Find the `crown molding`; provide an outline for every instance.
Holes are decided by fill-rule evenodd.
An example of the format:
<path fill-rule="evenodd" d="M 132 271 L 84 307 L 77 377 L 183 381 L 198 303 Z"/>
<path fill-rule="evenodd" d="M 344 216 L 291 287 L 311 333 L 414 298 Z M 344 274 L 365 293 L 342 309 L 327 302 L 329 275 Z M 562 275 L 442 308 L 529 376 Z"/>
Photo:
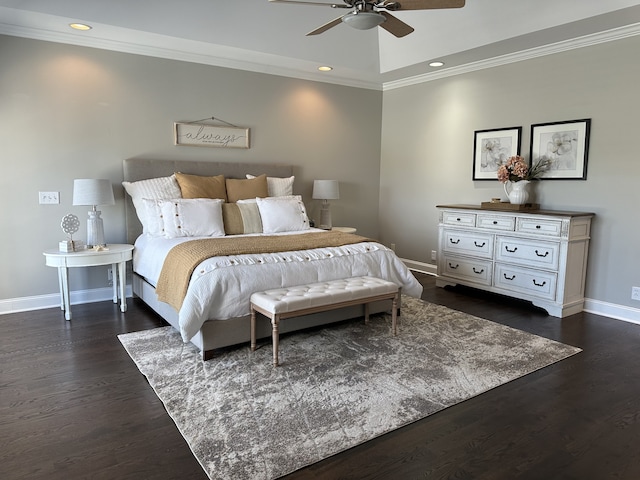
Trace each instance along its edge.
<path fill-rule="evenodd" d="M 473 72 L 550 55 L 632 37 L 640 34 L 640 23 L 634 24 L 576 38 L 500 56 L 432 72 L 383 83 L 383 91 L 391 90 Z"/>
<path fill-rule="evenodd" d="M 382 90 L 382 82 L 374 80 L 342 76 L 334 70 L 330 74 L 317 72 L 317 63 L 293 59 L 286 57 L 245 50 L 236 48 L 185 40 L 176 43 L 176 39 L 170 39 L 173 47 L 158 46 L 76 34 L 15 25 L 0 22 L 0 34 L 112 51 L 214 66 L 299 79 L 366 89 Z M 166 42 L 169 37 L 156 36 L 153 40 L 159 39 Z"/>
<path fill-rule="evenodd" d="M 354 72 L 349 76 L 342 76 L 335 70 L 329 74 L 317 72 L 315 63 L 235 48 L 184 40 L 179 42 L 174 39 L 156 35 L 147 44 L 81 35 L 39 28 L 34 28 L 0 22 L 0 34 L 119 52 L 207 65 L 299 79 L 366 89 L 386 91 L 528 60 L 640 35 L 640 23 L 634 24 L 576 38 L 516 52 L 462 65 L 390 81 L 384 83 L 375 79 L 380 75 Z M 164 42 L 172 47 L 162 46 Z"/>

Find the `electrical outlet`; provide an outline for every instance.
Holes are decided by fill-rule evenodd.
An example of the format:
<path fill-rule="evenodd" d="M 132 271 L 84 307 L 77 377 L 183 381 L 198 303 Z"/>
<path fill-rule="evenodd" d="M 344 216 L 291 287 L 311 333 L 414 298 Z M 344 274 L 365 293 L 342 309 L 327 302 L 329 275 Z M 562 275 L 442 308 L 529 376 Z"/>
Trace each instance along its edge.
<path fill-rule="evenodd" d="M 108 285 L 111 286 L 113 285 L 113 271 L 112 267 L 108 267 L 107 270 L 107 275 Z"/>
<path fill-rule="evenodd" d="M 631 299 L 634 300 L 640 301 L 640 287 L 635 287 L 635 285 L 632 289 Z"/>
<path fill-rule="evenodd" d="M 436 250 L 432 250 L 431 253 L 431 259 L 432 261 L 436 261 L 437 257 L 437 253 Z"/>
<path fill-rule="evenodd" d="M 60 203 L 59 198 L 59 192 L 39 192 L 39 204 L 58 204 Z"/>

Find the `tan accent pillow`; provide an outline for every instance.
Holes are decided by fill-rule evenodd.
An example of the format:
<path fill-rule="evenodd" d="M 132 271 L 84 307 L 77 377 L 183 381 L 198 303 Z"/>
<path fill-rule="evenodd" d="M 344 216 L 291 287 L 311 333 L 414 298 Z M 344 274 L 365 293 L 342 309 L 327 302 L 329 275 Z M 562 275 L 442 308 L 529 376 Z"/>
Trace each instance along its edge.
<path fill-rule="evenodd" d="M 182 194 L 182 198 L 188 199 L 201 198 L 221 199 L 227 201 L 225 177 L 223 175 L 213 176 L 202 176 L 186 174 L 177 172 L 175 175 Z"/>
<path fill-rule="evenodd" d="M 228 235 L 233 235 L 253 233 L 262 233 L 262 223 L 257 204 L 255 203 L 224 203 L 222 206 L 222 211 L 225 233 Z"/>
<path fill-rule="evenodd" d="M 233 203 L 237 202 L 238 200 L 258 198 L 257 197 L 263 198 L 268 196 L 267 176 L 264 174 L 252 179 L 226 179 L 226 189 L 228 202 Z"/>

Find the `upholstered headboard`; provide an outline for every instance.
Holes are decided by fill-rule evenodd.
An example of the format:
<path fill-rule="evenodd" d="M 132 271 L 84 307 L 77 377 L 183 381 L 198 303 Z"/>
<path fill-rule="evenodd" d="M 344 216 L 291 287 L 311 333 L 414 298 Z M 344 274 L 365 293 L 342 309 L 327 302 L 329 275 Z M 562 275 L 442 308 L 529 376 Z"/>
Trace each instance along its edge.
<path fill-rule="evenodd" d="M 131 182 L 152 178 L 169 176 L 176 172 L 206 176 L 223 175 L 227 178 L 245 178 L 246 174 L 259 175 L 264 174 L 275 177 L 289 177 L 293 174 L 293 167 L 289 165 L 267 164 L 235 163 L 200 161 L 159 160 L 132 158 L 123 161 L 124 180 Z M 138 219 L 130 196 L 125 193 L 125 210 L 127 234 L 127 242 L 133 244 L 135 240 L 142 232 L 142 226 Z"/>

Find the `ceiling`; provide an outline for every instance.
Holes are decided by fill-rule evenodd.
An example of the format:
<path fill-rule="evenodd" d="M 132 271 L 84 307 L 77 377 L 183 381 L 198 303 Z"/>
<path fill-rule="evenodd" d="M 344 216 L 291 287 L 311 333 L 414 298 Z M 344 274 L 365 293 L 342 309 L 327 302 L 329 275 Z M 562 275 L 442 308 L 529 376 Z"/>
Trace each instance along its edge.
<path fill-rule="evenodd" d="M 363 31 L 341 24 L 320 35 L 308 37 L 304 34 L 348 11 L 322 7 L 272 3 L 264 0 L 0 0 L 0 34 L 4 34 L 146 55 L 368 88 L 383 89 L 547 54 L 640 34 L 640 2 L 627 0 L 469 0 L 462 9 L 395 12 L 394 15 L 415 28 L 414 33 L 399 39 L 380 28 Z M 92 30 L 85 32 L 72 31 L 68 26 L 72 21 L 91 24 Z M 428 66 L 429 61 L 443 60 L 446 66 L 436 69 Z M 334 71 L 323 73 L 316 69 L 321 65 L 331 65 Z"/>

